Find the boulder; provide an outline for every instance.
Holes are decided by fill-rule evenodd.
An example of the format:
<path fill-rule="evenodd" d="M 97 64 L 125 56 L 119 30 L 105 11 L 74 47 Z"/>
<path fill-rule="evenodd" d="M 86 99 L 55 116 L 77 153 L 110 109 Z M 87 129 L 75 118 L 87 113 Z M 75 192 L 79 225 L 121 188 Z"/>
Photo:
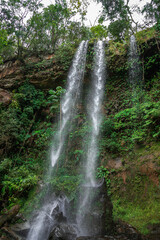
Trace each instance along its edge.
<path fill-rule="evenodd" d="M 74 226 L 71 225 L 66 223 L 62 223 L 60 224 L 55 226 L 51 232 L 49 237 L 48 240 L 71 240 L 75 239 L 76 235 L 77 235 Z"/>
<path fill-rule="evenodd" d="M 8 91 L 1 88 L 0 89 L 0 103 L 5 104 L 3 105 L 8 105 L 11 101 L 11 95 Z"/>
<path fill-rule="evenodd" d="M 15 224 L 10 227 L 11 231 L 15 233 L 19 238 L 20 239 L 26 239 L 29 231 L 30 229 L 30 225 L 26 220 L 26 222 L 18 224 Z"/>

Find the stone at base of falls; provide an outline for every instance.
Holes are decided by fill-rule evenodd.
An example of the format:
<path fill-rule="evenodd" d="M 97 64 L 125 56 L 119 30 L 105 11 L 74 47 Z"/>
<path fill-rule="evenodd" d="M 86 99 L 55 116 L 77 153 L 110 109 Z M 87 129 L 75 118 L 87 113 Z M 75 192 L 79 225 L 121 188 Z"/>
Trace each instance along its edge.
<path fill-rule="evenodd" d="M 112 212 L 113 206 L 110 197 L 107 193 L 107 187 L 105 181 L 103 181 L 102 184 L 96 185 L 98 186 L 91 187 L 90 194 L 84 208 L 81 209 L 81 215 L 79 219 L 80 225 L 80 234 L 78 235 L 87 236 L 103 236 L 107 234 L 111 234 L 113 231 L 114 225 Z M 82 188 L 81 193 L 83 190 L 84 194 L 88 186 L 82 186 Z"/>
<path fill-rule="evenodd" d="M 73 226 L 69 224 L 66 223 L 62 223 L 58 225 L 53 228 L 52 232 L 51 232 L 49 237 L 48 240 L 72 240 L 76 238 L 76 234 L 77 235 L 75 230 Z"/>
<path fill-rule="evenodd" d="M 133 227 L 131 225 L 124 222 L 120 220 L 114 225 L 113 233 L 110 235 L 106 234 L 105 236 L 82 236 L 75 239 L 77 240 L 150 240 L 150 238 L 148 238 L 142 235 Z M 158 239 L 153 239 L 156 240 L 160 240 Z"/>
<path fill-rule="evenodd" d="M 26 239 L 30 228 L 30 226 L 29 222 L 26 221 L 26 222 L 18 224 L 18 223 L 13 225 L 12 227 L 11 225 L 11 230 L 16 234 L 18 235 L 20 239 Z"/>

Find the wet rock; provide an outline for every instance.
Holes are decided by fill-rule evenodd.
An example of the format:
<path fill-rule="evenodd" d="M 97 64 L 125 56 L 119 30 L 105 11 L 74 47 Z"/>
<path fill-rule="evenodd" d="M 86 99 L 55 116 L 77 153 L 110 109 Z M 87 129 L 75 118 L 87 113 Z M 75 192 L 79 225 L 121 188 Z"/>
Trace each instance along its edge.
<path fill-rule="evenodd" d="M 82 186 L 83 189 L 81 191 L 87 192 L 88 187 L 92 188 L 92 193 L 91 197 L 89 197 L 85 207 L 85 211 L 83 213 L 83 209 L 81 209 L 81 215 L 80 215 L 78 220 L 80 227 L 80 233 L 81 235 L 90 236 L 103 236 L 107 233 L 109 233 L 113 231 L 114 226 L 112 212 L 112 208 L 113 208 L 111 200 L 107 193 L 107 188 L 105 182 L 106 181 L 101 181 L 101 182 L 94 186 Z"/>
<path fill-rule="evenodd" d="M 84 236 L 86 237 L 79 237 L 75 240 L 115 240 L 115 238 L 111 237 L 90 237 Z"/>
<path fill-rule="evenodd" d="M 114 225 L 114 230 L 113 234 L 109 235 L 99 236 L 81 236 L 76 238 L 76 240 L 150 240 L 150 238 L 147 238 L 141 235 L 135 228 L 128 224 L 120 220 Z M 158 240 L 157 238 L 156 240 Z"/>
<path fill-rule="evenodd" d="M 124 222 L 120 220 L 116 223 L 115 229 L 117 237 L 119 235 L 120 235 L 126 238 L 121 238 L 123 239 L 127 238 L 126 239 L 138 240 L 142 240 L 144 239 L 140 233 L 132 226 L 131 225 Z"/>
<path fill-rule="evenodd" d="M 160 224 L 150 224 L 146 227 L 149 229 L 150 233 L 148 236 L 148 239 L 151 240 L 159 240 L 160 238 Z"/>
<path fill-rule="evenodd" d="M 23 222 L 25 223 L 15 224 L 12 226 L 11 227 L 12 232 L 13 232 L 21 239 L 26 239 L 29 231 L 30 229 L 30 224 L 27 222 Z"/>
<path fill-rule="evenodd" d="M 62 224 L 55 226 L 50 234 L 49 238 L 47 239 L 50 240 L 71 240 L 75 239 L 76 235 L 76 231 L 74 227 L 73 226 L 66 223 L 62 223 Z"/>

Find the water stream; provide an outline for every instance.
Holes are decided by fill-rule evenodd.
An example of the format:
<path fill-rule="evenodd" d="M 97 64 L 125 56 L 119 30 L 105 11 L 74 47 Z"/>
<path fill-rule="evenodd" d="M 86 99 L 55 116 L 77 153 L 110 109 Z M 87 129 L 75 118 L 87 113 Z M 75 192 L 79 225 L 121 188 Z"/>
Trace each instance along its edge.
<path fill-rule="evenodd" d="M 141 73 L 140 60 L 137 46 L 136 39 L 134 35 L 133 34 L 130 38 L 130 42 L 129 55 L 129 82 L 132 86 L 136 86 L 138 83 L 138 85 L 141 84 L 141 75 L 142 75 Z"/>
<path fill-rule="evenodd" d="M 92 78 L 92 85 L 91 90 L 89 96 L 89 106 L 87 110 L 88 115 L 91 123 L 91 130 L 89 138 L 89 143 L 88 147 L 86 160 L 84 168 L 85 176 L 85 183 L 82 187 L 79 206 L 78 209 L 77 220 L 80 237 L 81 236 L 93 235 L 90 231 L 92 228 L 91 223 L 89 223 L 89 212 L 92 207 L 92 200 L 93 202 L 92 194 L 99 185 L 96 180 L 95 173 L 96 168 L 97 164 L 98 144 L 98 139 L 100 131 L 100 127 L 102 116 L 101 108 L 103 97 L 104 92 L 105 70 L 106 66 L 105 65 L 105 52 L 104 45 L 103 41 L 98 41 L 95 47 L 95 51 L 94 68 Z"/>
<path fill-rule="evenodd" d="M 73 62 L 68 75 L 67 82 L 67 87 L 66 92 L 62 101 L 61 112 L 62 110 L 62 120 L 60 128 L 55 139 L 54 138 L 54 142 L 51 153 L 51 163 L 52 167 L 54 167 L 58 160 L 62 151 L 64 148 L 65 139 L 69 129 L 68 124 L 74 118 L 75 108 L 79 97 L 81 92 L 81 86 L 84 74 L 86 59 L 86 53 L 87 49 L 88 41 L 82 41 L 77 51 L 73 60 Z"/>

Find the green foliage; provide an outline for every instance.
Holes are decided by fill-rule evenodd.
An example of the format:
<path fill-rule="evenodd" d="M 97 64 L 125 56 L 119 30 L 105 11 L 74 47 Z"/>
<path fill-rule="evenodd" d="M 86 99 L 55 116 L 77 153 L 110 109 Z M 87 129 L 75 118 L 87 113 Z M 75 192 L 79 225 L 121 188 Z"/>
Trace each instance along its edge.
<path fill-rule="evenodd" d="M 34 161 L 32 159 L 31 163 L 29 158 L 28 157 L 28 161 L 23 162 L 22 158 L 16 157 L 18 158 L 6 158 L 0 162 L 0 178 L 1 182 L 0 184 L 1 192 L 0 201 L 7 206 L 11 207 L 13 205 L 19 202 L 20 198 L 24 197 L 28 197 L 27 196 L 30 190 L 31 189 L 37 184 L 38 178 L 38 177 L 34 172 L 37 167 Z"/>
<path fill-rule="evenodd" d="M 5 152 L 7 153 L 11 150 L 16 151 L 22 144 L 25 140 L 27 140 L 30 129 L 35 123 L 35 116 L 40 109 L 44 104 L 44 95 L 42 91 L 36 90 L 34 86 L 26 82 L 18 89 L 18 91 L 13 93 L 12 102 L 9 106 L 7 110 L 5 109 L 1 109 L 0 116 L 1 114 L 0 122 L 2 127 L 0 131 L 0 145 L 3 146 Z"/>
<path fill-rule="evenodd" d="M 107 35 L 107 28 L 104 26 L 99 24 L 99 25 L 91 27 L 92 38 L 98 39 L 102 39 L 107 37 L 108 33 Z"/>
<path fill-rule="evenodd" d="M 127 51 L 128 46 L 127 46 L 126 42 L 116 42 L 112 40 L 108 46 L 108 48 L 106 50 L 107 59 L 108 65 L 108 69 L 111 76 L 114 74 L 116 78 L 117 74 L 118 74 L 119 77 L 121 73 L 122 77 L 123 76 L 127 73 L 127 67 L 128 69 L 127 62 L 128 57 L 127 54 L 128 49 Z"/>
<path fill-rule="evenodd" d="M 93 68 L 94 59 L 95 53 L 94 48 L 94 44 L 95 38 L 94 40 L 90 40 L 90 41 L 88 45 L 87 55 L 86 58 L 86 67 L 88 70 L 92 70 Z"/>
<path fill-rule="evenodd" d="M 106 182 L 106 183 L 108 190 L 110 187 L 110 185 L 111 181 L 109 175 L 110 177 L 110 171 L 106 168 L 102 166 L 101 165 L 98 169 L 97 167 L 97 178 L 102 178 L 100 179 L 104 178 Z"/>
<path fill-rule="evenodd" d="M 2 5 L 1 10 L 0 21 L 3 27 L 7 32 L 10 37 L 14 43 L 15 49 L 15 54 L 17 54 L 19 58 L 22 56 L 22 52 L 24 45 L 24 40 L 26 36 L 26 27 L 24 23 L 27 16 L 33 12 L 35 13 L 36 12 L 38 8 L 42 6 L 37 0 L 22 0 L 24 1 L 13 0 L 5 1 L 7 0 L 2 0 L 1 7 Z"/>
<path fill-rule="evenodd" d="M 150 20 L 155 22 L 156 23 L 158 28 L 159 28 L 160 18 L 160 7 L 159 2 L 158 0 L 154 0 L 149 2 L 148 2 L 145 4 L 142 12 L 143 12 L 143 14 L 145 13 L 146 18 Z"/>
<path fill-rule="evenodd" d="M 79 163 L 82 158 L 83 154 L 84 156 L 84 151 L 80 149 L 77 149 L 73 152 L 74 156 L 74 160 L 75 158 L 74 162 L 77 163 L 75 162 Z"/>
<path fill-rule="evenodd" d="M 159 92 L 155 86 L 150 93 L 150 95 L 147 95 L 146 92 L 140 89 L 136 89 L 132 94 L 130 103 L 132 103 L 128 107 L 121 110 L 115 114 L 109 117 L 103 121 L 102 129 L 103 135 L 102 139 L 100 143 L 100 147 L 103 155 L 104 149 L 111 153 L 115 154 L 119 154 L 128 151 L 133 150 L 136 143 L 140 145 L 145 143 L 151 140 L 159 140 L 160 135 L 160 131 L 159 122 L 160 113 L 159 108 L 160 110 Z M 128 103 L 123 101 L 125 107 Z M 155 101 L 152 101 L 154 97 Z"/>
<path fill-rule="evenodd" d="M 145 29 L 141 31 L 139 31 L 135 34 L 136 38 L 137 41 L 139 45 L 143 43 L 148 41 L 149 40 L 153 38 L 153 36 L 156 36 L 156 32 L 154 27 L 150 27 L 152 28 Z"/>
<path fill-rule="evenodd" d="M 130 140 L 132 140 L 135 142 L 140 143 L 145 141 L 148 135 L 148 134 L 153 137 L 154 137 L 158 129 L 158 134 L 155 136 L 159 137 L 159 132 L 157 124 L 159 113 L 160 102 L 154 102 L 153 103 L 151 99 L 148 99 L 148 101 L 137 104 L 137 106 L 129 109 L 126 109 L 122 111 L 115 115 L 115 128 L 120 132 L 124 131 L 123 132 L 122 134 L 125 132 L 128 137 L 128 139 L 130 135 Z"/>
<path fill-rule="evenodd" d="M 53 112 L 58 109 L 59 109 L 59 107 L 60 99 L 61 95 L 65 93 L 65 89 L 63 89 L 63 88 L 59 86 L 55 89 L 57 90 L 49 90 L 49 96 L 47 100 L 47 104 L 50 104 L 51 105 L 50 110 L 52 112 Z"/>
<path fill-rule="evenodd" d="M 72 59 L 75 52 L 75 48 L 73 48 L 73 44 L 69 42 L 65 43 L 64 43 L 59 46 L 56 52 L 54 57 L 57 64 L 59 64 L 63 69 L 64 70 L 68 70 L 71 64 Z"/>
<path fill-rule="evenodd" d="M 49 33 L 50 42 L 52 46 L 53 51 L 59 39 L 63 37 L 65 34 L 65 28 L 71 15 L 68 8 L 67 7 L 60 4 L 54 4 L 56 5 L 51 4 L 46 8 L 44 8 L 44 16 L 43 14 L 44 20 L 45 26 L 46 26 Z"/>
<path fill-rule="evenodd" d="M 4 180 L 2 182 L 2 194 L 5 195 L 8 191 L 8 193 L 13 195 L 17 197 L 18 195 L 22 193 L 25 194 L 26 190 L 28 191 L 31 188 L 35 185 L 37 184 L 38 179 L 36 175 L 35 175 L 31 172 L 24 166 L 20 166 L 22 167 L 16 167 L 12 169 L 13 170 L 9 172 L 9 174 L 4 176 Z"/>
<path fill-rule="evenodd" d="M 39 151 L 43 152 L 41 151 L 48 149 L 49 145 L 50 145 L 49 140 L 51 140 L 51 138 L 55 133 L 55 131 L 53 131 L 53 127 L 51 127 L 51 123 L 46 123 L 46 121 L 43 125 L 42 124 L 40 129 L 38 129 L 34 130 L 29 137 L 33 137 L 34 138 L 34 142 L 36 146 L 36 150 L 34 151 Z"/>
<path fill-rule="evenodd" d="M 27 198 L 29 191 L 34 189 L 32 188 L 37 185 L 38 175 L 41 176 L 44 170 L 44 165 L 49 147 L 54 134 L 55 134 L 55 130 L 50 121 L 51 119 L 59 108 L 60 97 L 65 91 L 62 87 L 58 87 L 54 90 L 51 89 L 45 93 L 37 89 L 31 84 L 26 81 L 17 90 L 13 90 L 12 95 L 12 103 L 7 107 L 1 105 L 0 116 L 0 122 L 2 127 L 0 130 L 0 146 L 5 158 L 1 160 L 0 167 L 1 182 L 0 187 L 3 193 L 0 198 L 1 203 L 6 206 L 14 204 L 18 202 L 23 205 L 25 201 L 23 198 Z M 47 115 L 45 112 L 47 108 Z"/>
<path fill-rule="evenodd" d="M 81 39 L 88 39 L 90 34 L 89 28 L 80 23 L 69 20 L 78 12 L 79 12 L 83 20 L 86 13 L 86 11 L 82 6 L 86 6 L 86 2 L 82 4 L 82 2 L 76 1 L 67 4 L 64 0 L 62 5 L 62 2 L 58 1 L 44 8 L 42 8 L 43 6 L 38 0 L 22 0 L 24 1 L 13 0 L 5 1 L 7 0 L 2 0 L 1 6 L 0 25 L 0 54 L 4 55 L 0 59 L 0 63 L 2 62 L 3 58 L 6 59 L 17 56 L 23 62 L 24 55 L 28 55 L 32 54 L 37 55 L 44 53 L 52 53 L 56 51 L 56 50 L 62 42 L 69 42 L 73 44 L 75 43 L 78 44 Z M 41 13 L 37 12 L 40 7 L 42 9 Z"/>
<path fill-rule="evenodd" d="M 5 158 L 0 164 L 0 169 L 1 177 L 2 179 L 2 174 L 4 174 L 8 171 L 9 171 L 12 165 L 12 163 L 11 159 L 7 158 Z"/>
<path fill-rule="evenodd" d="M 112 179 L 112 188 L 111 188 L 113 208 L 113 215 L 115 220 L 119 219 L 119 218 L 126 222 L 127 222 L 133 226 L 143 234 L 148 234 L 149 230 L 147 226 L 154 223 L 159 223 L 159 205 L 158 201 L 159 197 L 159 191 L 158 187 L 151 182 L 148 177 L 140 174 L 136 174 L 136 175 L 128 178 L 125 186 L 123 184 L 118 177 Z M 125 193 L 122 189 L 125 187 Z"/>
<path fill-rule="evenodd" d="M 134 19 L 132 15 L 133 10 L 129 5 L 129 1 L 119 0 L 112 1 L 110 0 L 97 0 L 97 2 L 101 2 L 103 6 L 104 11 L 103 12 L 102 19 L 107 19 L 111 22 L 108 28 L 108 30 L 113 37 L 114 39 L 119 41 L 125 38 L 124 37 L 124 36 L 128 36 L 130 29 L 133 33 L 132 25 L 133 21 L 136 25 L 137 27 L 137 23 Z"/>
<path fill-rule="evenodd" d="M 78 45 L 80 41 L 85 40 L 86 40 L 90 39 L 91 35 L 91 33 L 90 28 L 86 26 L 81 24 L 81 22 L 77 22 L 71 21 L 69 24 L 68 28 L 67 28 L 65 40 L 67 42 L 72 42 L 72 45 L 74 42 L 77 46 Z M 77 37 L 78 35 L 78 39 Z"/>
<path fill-rule="evenodd" d="M 126 35 L 127 35 L 129 27 L 129 23 L 127 22 L 125 21 L 127 20 L 121 19 L 123 20 L 119 19 L 121 20 L 117 20 L 113 22 L 111 22 L 108 28 L 108 31 L 115 40 L 118 41 L 124 40 Z"/>
<path fill-rule="evenodd" d="M 4 55 L 3 57 L 4 52 L 4 48 L 7 48 L 7 46 L 9 42 L 7 38 L 7 31 L 6 30 L 1 28 L 1 23 L 0 26 L 0 64 L 4 63 L 3 62 Z"/>
<path fill-rule="evenodd" d="M 63 192 L 72 199 L 75 197 L 77 190 L 78 186 L 79 187 L 81 180 L 81 176 L 62 175 L 61 176 L 55 177 L 50 181 L 51 186 L 53 187 L 54 191 Z"/>

